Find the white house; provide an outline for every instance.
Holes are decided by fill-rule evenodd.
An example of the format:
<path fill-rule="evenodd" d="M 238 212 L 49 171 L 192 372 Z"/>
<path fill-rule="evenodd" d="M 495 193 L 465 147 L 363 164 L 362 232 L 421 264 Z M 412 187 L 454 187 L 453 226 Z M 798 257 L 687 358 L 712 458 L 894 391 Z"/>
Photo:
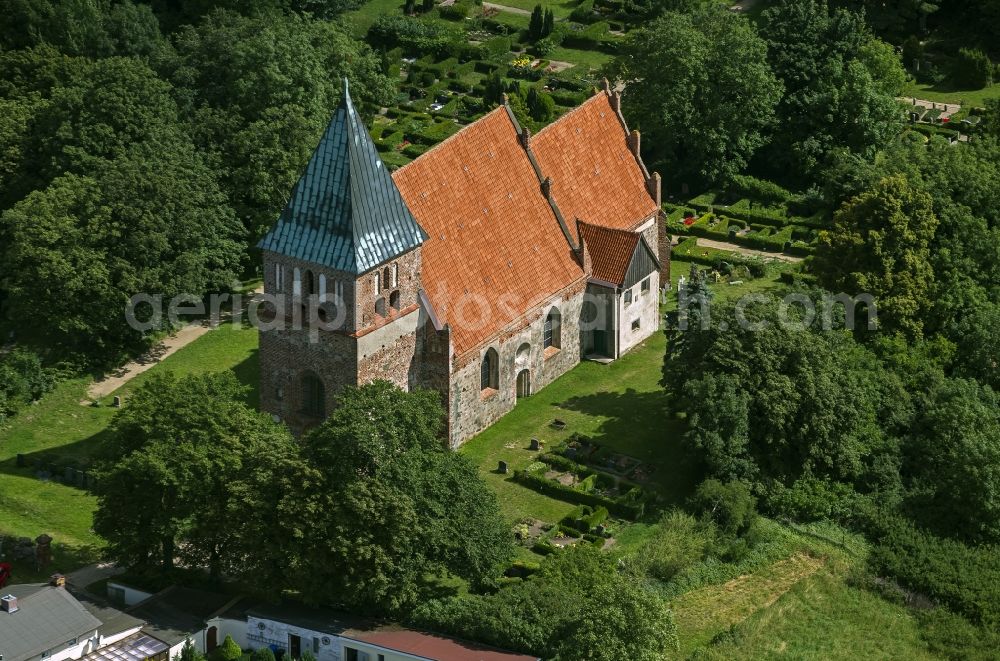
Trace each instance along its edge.
<path fill-rule="evenodd" d="M 269 647 L 276 652 L 284 652 L 298 660 L 307 650 L 320 661 L 538 661 L 535 657 L 517 654 L 443 636 L 404 628 L 399 626 L 374 623 L 335 612 L 291 606 L 268 606 L 252 608 L 247 613 L 246 638 L 251 648 Z"/>

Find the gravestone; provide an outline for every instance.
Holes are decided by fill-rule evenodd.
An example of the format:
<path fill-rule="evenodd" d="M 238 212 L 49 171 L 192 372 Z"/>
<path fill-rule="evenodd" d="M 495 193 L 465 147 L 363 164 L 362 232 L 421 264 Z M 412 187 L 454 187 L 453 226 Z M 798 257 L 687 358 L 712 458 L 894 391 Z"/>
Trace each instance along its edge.
<path fill-rule="evenodd" d="M 603 536 L 606 530 L 604 524 L 600 524 L 596 526 L 593 533 L 599 536 Z"/>
<path fill-rule="evenodd" d="M 500 460 L 498 462 L 498 466 L 497 471 L 501 474 L 508 474 L 508 466 L 506 461 Z"/>
<path fill-rule="evenodd" d="M 116 408 L 120 408 L 122 403 L 121 398 L 120 396 L 115 396 L 113 400 L 113 407 Z"/>
<path fill-rule="evenodd" d="M 531 438 L 529 448 L 532 451 L 540 451 L 540 440 L 536 438 Z"/>

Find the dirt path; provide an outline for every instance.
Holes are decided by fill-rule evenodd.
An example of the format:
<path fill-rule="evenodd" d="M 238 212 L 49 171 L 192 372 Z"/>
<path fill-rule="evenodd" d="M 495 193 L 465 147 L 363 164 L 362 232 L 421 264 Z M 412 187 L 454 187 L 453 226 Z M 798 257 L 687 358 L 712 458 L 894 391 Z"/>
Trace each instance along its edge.
<path fill-rule="evenodd" d="M 90 405 L 92 401 L 109 395 L 139 374 L 150 369 L 167 357 L 212 330 L 212 326 L 198 322 L 186 326 L 162 341 L 145 354 L 92 384 L 87 388 L 87 399 L 81 400 L 80 405 Z"/>
<path fill-rule="evenodd" d="M 731 243 L 698 237 L 697 240 L 697 245 L 701 247 L 711 248 L 739 253 L 744 255 L 775 259 L 792 263 L 802 262 L 804 258 L 795 256 L 778 253 L 767 252 L 753 249 Z"/>
<path fill-rule="evenodd" d="M 138 375 L 150 369 L 172 354 L 186 346 L 220 325 L 229 321 L 232 315 L 224 313 L 216 326 L 207 320 L 192 323 L 182 328 L 176 333 L 166 338 L 143 355 L 93 383 L 87 388 L 87 397 L 80 401 L 80 405 L 89 406 L 95 400 L 109 395 Z M 244 296 L 244 311 L 252 298 Z M 263 287 L 258 287 L 252 294 L 263 294 Z"/>
<path fill-rule="evenodd" d="M 489 9 L 517 14 L 530 16 L 532 12 L 524 9 L 486 2 L 483 2 L 483 7 Z"/>

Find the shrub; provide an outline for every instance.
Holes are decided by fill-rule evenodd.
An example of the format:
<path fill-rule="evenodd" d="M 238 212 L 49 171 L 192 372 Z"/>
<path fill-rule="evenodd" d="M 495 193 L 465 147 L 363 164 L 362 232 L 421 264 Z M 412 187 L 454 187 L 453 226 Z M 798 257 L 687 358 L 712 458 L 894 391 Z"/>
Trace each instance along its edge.
<path fill-rule="evenodd" d="M 499 36 L 489 39 L 480 45 L 481 58 L 495 63 L 506 63 L 509 58 L 512 44 L 510 38 L 505 36 Z M 490 73 L 497 68 L 495 66 L 489 71 L 482 71 L 478 65 L 476 69 L 482 73 Z"/>
<path fill-rule="evenodd" d="M 766 203 L 779 204 L 787 202 L 792 198 L 792 193 L 775 183 L 746 175 L 735 175 L 730 178 L 728 189 L 734 196 L 749 198 L 753 200 Z"/>
<path fill-rule="evenodd" d="M 752 494 L 748 484 L 740 481 L 724 483 L 716 479 L 708 479 L 700 484 L 691 500 L 692 507 L 704 517 L 715 522 L 723 532 L 733 536 L 740 535 L 749 529 L 756 517 L 756 499 Z"/>
<path fill-rule="evenodd" d="M 40 358 L 32 352 L 22 349 L 16 349 L 10 353 L 0 358 L 0 422 L 16 413 L 22 406 L 40 398 L 54 387 L 56 380 L 55 371 L 43 367 Z"/>
<path fill-rule="evenodd" d="M 569 16 L 569 20 L 578 23 L 590 23 L 598 19 L 594 12 L 594 0 L 584 0 L 576 6 Z"/>
<path fill-rule="evenodd" d="M 456 2 L 449 6 L 443 6 L 439 8 L 439 15 L 443 18 L 448 20 L 461 21 L 468 17 L 470 10 L 470 6 L 465 2 Z"/>
<path fill-rule="evenodd" d="M 212 654 L 212 661 L 241 661 L 243 653 L 240 647 L 233 639 L 230 635 L 227 635 L 221 646 L 216 649 Z"/>
<path fill-rule="evenodd" d="M 272 650 L 268 647 L 261 647 L 253 651 L 250 656 L 250 661 L 275 661 L 275 656 Z"/>
<path fill-rule="evenodd" d="M 850 515 L 856 504 L 858 496 L 852 487 L 844 483 L 810 477 L 798 479 L 790 488 L 778 483 L 769 487 L 765 496 L 765 505 L 770 512 L 800 521 L 811 521 L 823 519 L 842 520 Z"/>
<path fill-rule="evenodd" d="M 681 571 L 703 560 L 714 543 L 714 532 L 711 526 L 706 526 L 694 517 L 678 510 L 673 510 L 664 514 L 656 526 L 654 535 L 628 560 L 631 569 L 641 575 L 647 575 L 662 581 L 670 581 Z"/>
<path fill-rule="evenodd" d="M 958 86 L 979 89 L 989 86 L 993 80 L 993 66 L 989 58 L 983 51 L 975 49 L 960 49 L 957 56 L 953 62 L 952 78 Z"/>
<path fill-rule="evenodd" d="M 880 540 L 872 549 L 868 560 L 876 574 L 892 576 L 905 587 L 924 594 L 938 601 L 976 624 L 995 630 L 1000 624 L 1000 547 L 986 544 L 971 547 L 957 541 L 939 538 L 918 529 L 903 517 L 892 515 L 876 515 L 870 523 L 869 538 Z"/>

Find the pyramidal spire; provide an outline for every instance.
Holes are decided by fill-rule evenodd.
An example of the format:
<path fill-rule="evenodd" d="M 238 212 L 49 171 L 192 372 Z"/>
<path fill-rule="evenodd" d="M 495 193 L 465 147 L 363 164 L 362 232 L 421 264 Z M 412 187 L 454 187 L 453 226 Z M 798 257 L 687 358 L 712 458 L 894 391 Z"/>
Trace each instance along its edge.
<path fill-rule="evenodd" d="M 363 273 L 421 244 L 427 237 L 408 208 L 380 157 L 370 136 L 350 97 L 349 84 L 345 77 L 342 100 L 293 191 L 290 200 L 276 223 L 258 245 L 261 249 L 356 274 Z"/>

